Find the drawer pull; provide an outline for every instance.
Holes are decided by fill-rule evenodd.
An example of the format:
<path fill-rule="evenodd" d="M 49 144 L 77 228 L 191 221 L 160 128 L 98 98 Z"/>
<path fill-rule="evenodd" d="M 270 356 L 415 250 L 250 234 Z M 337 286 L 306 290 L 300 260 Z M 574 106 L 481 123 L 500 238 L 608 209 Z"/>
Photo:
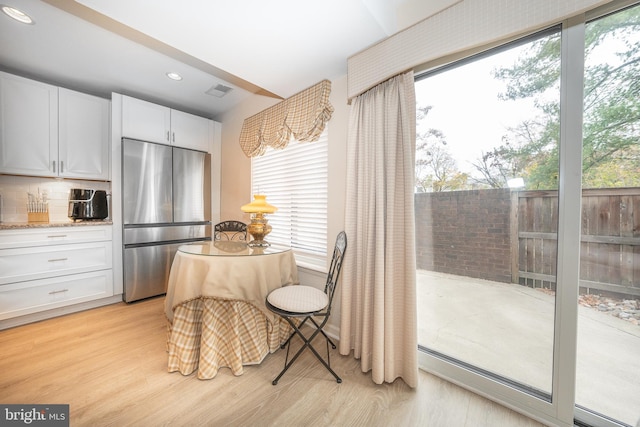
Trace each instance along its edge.
<path fill-rule="evenodd" d="M 65 261 L 69 258 L 60 258 L 56 259 L 51 259 L 47 261 L 49 262 L 56 262 L 61 261 Z"/>
<path fill-rule="evenodd" d="M 51 238 L 56 238 L 67 237 L 67 235 L 61 234 L 57 235 L 49 235 L 46 237 Z"/>
<path fill-rule="evenodd" d="M 60 293 L 68 292 L 68 289 L 60 289 L 62 290 L 58 290 L 50 291 L 49 294 L 52 295 Z"/>

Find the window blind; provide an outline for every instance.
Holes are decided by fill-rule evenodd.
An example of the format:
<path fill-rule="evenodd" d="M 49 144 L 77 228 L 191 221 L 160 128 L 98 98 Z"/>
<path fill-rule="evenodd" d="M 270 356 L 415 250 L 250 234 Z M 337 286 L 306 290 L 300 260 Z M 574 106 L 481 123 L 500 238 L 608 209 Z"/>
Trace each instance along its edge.
<path fill-rule="evenodd" d="M 267 216 L 273 231 L 265 239 L 273 244 L 281 244 L 289 246 L 294 250 L 298 264 L 323 272 L 326 268 L 327 244 L 328 156 L 328 133 L 326 127 L 317 142 L 307 142 L 291 141 L 285 149 L 279 150 L 269 148 L 263 156 L 252 158 L 252 194 L 263 194 L 267 196 L 267 201 L 278 208 L 277 213 Z"/>

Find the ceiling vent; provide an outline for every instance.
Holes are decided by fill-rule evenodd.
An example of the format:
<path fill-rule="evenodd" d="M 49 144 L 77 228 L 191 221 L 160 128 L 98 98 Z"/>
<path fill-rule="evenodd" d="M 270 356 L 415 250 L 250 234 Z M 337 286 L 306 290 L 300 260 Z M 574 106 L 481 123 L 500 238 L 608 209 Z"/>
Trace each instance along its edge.
<path fill-rule="evenodd" d="M 226 95 L 226 94 L 232 90 L 232 88 L 221 84 L 216 84 L 218 85 L 211 87 L 208 91 L 207 89 L 206 94 L 214 96 L 221 98 Z"/>

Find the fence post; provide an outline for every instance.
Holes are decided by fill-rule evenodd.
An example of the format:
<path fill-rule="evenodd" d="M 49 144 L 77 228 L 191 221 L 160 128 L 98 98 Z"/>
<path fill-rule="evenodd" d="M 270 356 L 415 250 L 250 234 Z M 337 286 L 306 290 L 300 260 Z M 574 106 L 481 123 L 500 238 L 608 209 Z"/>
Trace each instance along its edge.
<path fill-rule="evenodd" d="M 517 190 L 511 190 L 510 195 L 511 200 L 510 207 L 510 237 L 511 259 L 511 277 L 512 283 L 519 284 L 519 237 L 518 214 L 518 205 L 519 199 Z"/>

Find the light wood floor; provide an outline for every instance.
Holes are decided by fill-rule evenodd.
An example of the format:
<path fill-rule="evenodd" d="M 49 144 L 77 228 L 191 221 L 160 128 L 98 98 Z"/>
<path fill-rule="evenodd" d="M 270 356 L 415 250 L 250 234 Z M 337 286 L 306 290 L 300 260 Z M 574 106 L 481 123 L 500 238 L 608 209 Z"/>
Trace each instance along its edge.
<path fill-rule="evenodd" d="M 166 326 L 161 297 L 129 305 L 117 304 L 11 329 L 0 332 L 0 403 L 41 404 L 70 404 L 71 426 L 435 426 L 512 427 L 541 425 L 510 410 L 421 371 L 419 387 L 413 391 L 400 380 L 379 386 L 360 370 L 358 360 L 332 352 L 332 365 L 344 381 L 339 385 L 308 351 L 274 387 L 270 382 L 283 366 L 284 351 L 279 351 L 268 356 L 261 365 L 245 367 L 244 375 L 235 377 L 224 367 L 213 380 L 198 380 L 195 375 L 184 376 L 179 373 L 167 373 Z"/>

